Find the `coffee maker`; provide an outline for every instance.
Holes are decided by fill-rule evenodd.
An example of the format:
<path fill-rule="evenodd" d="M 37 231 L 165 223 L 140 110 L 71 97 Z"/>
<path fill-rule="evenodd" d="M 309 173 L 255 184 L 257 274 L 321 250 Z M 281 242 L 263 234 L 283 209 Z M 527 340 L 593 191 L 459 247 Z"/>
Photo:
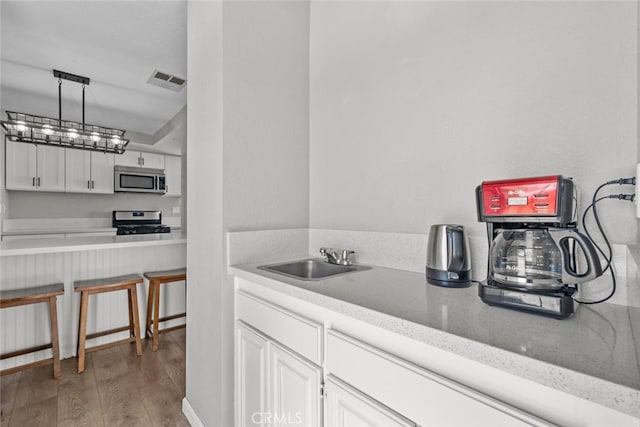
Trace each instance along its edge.
<path fill-rule="evenodd" d="M 594 279 L 602 274 L 602 267 L 592 242 L 588 237 L 576 230 L 576 194 L 572 180 L 559 175 L 484 182 L 476 188 L 478 221 L 487 223 L 487 232 L 489 243 L 488 272 L 487 279 L 479 285 L 479 295 L 484 303 L 559 318 L 569 317 L 576 309 L 576 303 L 573 298 L 579 284 Z"/>

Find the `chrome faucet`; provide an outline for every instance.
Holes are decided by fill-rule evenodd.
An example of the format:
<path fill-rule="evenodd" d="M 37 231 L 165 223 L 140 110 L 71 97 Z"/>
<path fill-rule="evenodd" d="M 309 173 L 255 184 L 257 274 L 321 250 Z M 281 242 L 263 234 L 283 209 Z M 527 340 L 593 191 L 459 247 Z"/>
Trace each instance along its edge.
<path fill-rule="evenodd" d="M 349 257 L 350 255 L 356 253 L 351 250 L 343 250 L 340 256 L 337 251 L 332 248 L 328 248 L 322 247 L 319 253 L 325 257 L 325 261 L 332 264 L 343 265 L 353 265 Z"/>

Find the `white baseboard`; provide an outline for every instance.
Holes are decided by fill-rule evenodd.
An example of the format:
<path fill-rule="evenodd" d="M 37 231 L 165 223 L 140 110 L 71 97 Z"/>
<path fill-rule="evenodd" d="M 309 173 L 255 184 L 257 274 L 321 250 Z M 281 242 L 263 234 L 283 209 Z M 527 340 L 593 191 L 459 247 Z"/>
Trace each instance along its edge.
<path fill-rule="evenodd" d="M 193 409 L 189 403 L 186 397 L 182 401 L 182 411 L 185 416 L 192 427 L 204 427 L 204 425 L 198 417 Z"/>

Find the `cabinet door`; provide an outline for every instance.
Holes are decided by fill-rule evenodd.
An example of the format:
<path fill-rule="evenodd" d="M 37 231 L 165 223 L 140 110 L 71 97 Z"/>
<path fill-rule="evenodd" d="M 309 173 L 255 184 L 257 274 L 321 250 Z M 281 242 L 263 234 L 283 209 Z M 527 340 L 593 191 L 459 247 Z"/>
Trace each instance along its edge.
<path fill-rule="evenodd" d="M 321 368 L 271 341 L 269 348 L 270 380 L 270 402 L 268 415 L 272 418 L 267 424 L 277 426 L 288 426 L 292 425 L 312 427 L 322 425 L 321 414 L 321 399 L 320 392 L 322 375 Z"/>
<path fill-rule="evenodd" d="M 134 166 L 136 167 L 141 166 L 140 156 L 141 152 L 128 150 L 121 154 L 115 154 L 115 164 L 123 166 Z"/>
<path fill-rule="evenodd" d="M 339 427 L 406 427 L 415 426 L 415 424 L 376 401 L 332 376 L 329 374 L 325 387 L 325 425 Z"/>
<path fill-rule="evenodd" d="M 114 194 L 114 168 L 115 154 L 111 153 L 91 152 L 91 188 L 93 193 Z"/>
<path fill-rule="evenodd" d="M 146 168 L 165 169 L 165 155 L 161 154 L 143 152 L 140 153 L 141 157 L 141 166 Z"/>
<path fill-rule="evenodd" d="M 39 190 L 44 191 L 56 191 L 65 192 L 65 150 L 59 147 L 40 145 L 37 148 L 37 167 L 38 175 L 36 180 L 36 184 Z"/>
<path fill-rule="evenodd" d="M 267 358 L 268 340 L 240 322 L 236 322 L 235 361 L 236 426 L 240 427 L 263 425 L 267 425 L 264 419 L 267 412 L 268 404 L 267 400 L 268 394 L 268 366 Z"/>
<path fill-rule="evenodd" d="M 181 180 L 182 168 L 181 157 L 175 156 L 165 156 L 165 160 L 166 180 L 167 191 L 166 196 L 181 196 L 181 186 L 182 178 Z"/>
<path fill-rule="evenodd" d="M 5 184 L 6 189 L 13 190 L 36 190 L 36 182 L 37 172 L 36 168 L 37 162 L 37 150 L 35 144 L 31 144 L 6 141 L 5 162 L 6 179 Z"/>
<path fill-rule="evenodd" d="M 83 193 L 90 192 L 91 186 L 91 153 L 88 151 L 76 149 L 70 149 L 68 148 L 63 150 L 65 151 L 66 163 L 65 167 L 66 175 L 66 192 L 78 192 Z"/>

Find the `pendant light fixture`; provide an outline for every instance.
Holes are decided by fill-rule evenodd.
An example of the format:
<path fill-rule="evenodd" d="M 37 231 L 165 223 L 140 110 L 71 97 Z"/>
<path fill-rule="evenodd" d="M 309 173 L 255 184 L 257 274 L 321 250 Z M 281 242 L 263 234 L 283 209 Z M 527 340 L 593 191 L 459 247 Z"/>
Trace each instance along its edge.
<path fill-rule="evenodd" d="M 81 149 L 120 154 L 124 153 L 129 140 L 124 138 L 125 131 L 85 123 L 85 86 L 91 82 L 89 78 L 60 71 L 53 70 L 54 77 L 58 78 L 58 102 L 59 114 L 57 119 L 16 112 L 6 111 L 7 120 L 2 120 L 1 124 L 6 132 L 6 137 L 9 141 L 61 146 L 68 148 Z M 61 95 L 63 79 L 82 84 L 82 123 L 62 119 L 62 99 Z"/>

